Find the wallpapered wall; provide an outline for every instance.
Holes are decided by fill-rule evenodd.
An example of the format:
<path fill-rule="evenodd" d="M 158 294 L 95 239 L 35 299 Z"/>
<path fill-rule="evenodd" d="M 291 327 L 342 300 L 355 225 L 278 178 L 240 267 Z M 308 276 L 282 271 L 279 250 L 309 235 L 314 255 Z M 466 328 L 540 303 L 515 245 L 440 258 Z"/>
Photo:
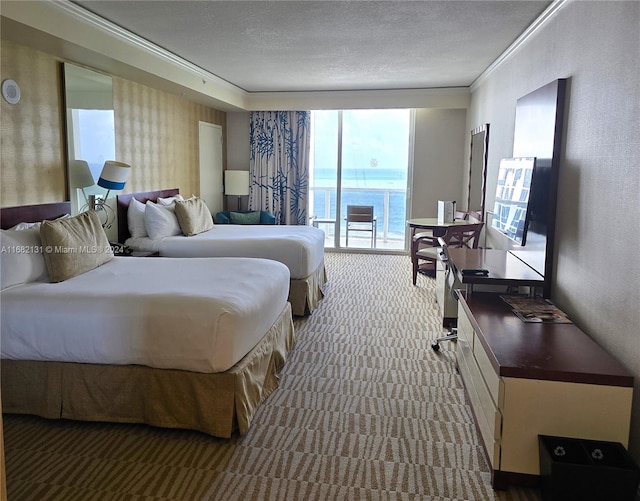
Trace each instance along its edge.
<path fill-rule="evenodd" d="M 132 170 L 125 192 L 133 192 L 178 187 L 184 195 L 199 194 L 199 121 L 221 125 L 223 129 L 223 139 L 226 138 L 226 113 L 191 102 L 179 97 L 119 78 L 113 78 L 116 144 L 116 154 L 119 160 L 131 164 Z M 223 166 L 226 165 L 226 148 L 223 144 Z"/>
<path fill-rule="evenodd" d="M 1 99 L 1 127 L 0 206 L 8 206 L 68 200 L 66 184 L 66 154 L 64 124 L 64 108 L 61 61 L 44 53 L 4 40 L 0 44 L 2 55 L 0 68 L 2 80 L 10 77 L 20 85 L 22 97 L 18 105 L 10 105 Z M 113 84 L 116 137 L 116 159 L 132 164 L 132 173 L 124 192 L 131 192 L 178 187 L 183 194 L 199 193 L 199 174 L 198 121 L 221 125 L 226 139 L 226 114 L 181 98 L 137 83 L 114 77 Z M 226 148 L 223 144 L 223 166 L 226 165 Z"/>
<path fill-rule="evenodd" d="M 2 40 L 0 47 L 1 52 L 0 71 L 2 80 L 11 78 L 20 85 L 22 98 L 17 105 L 10 105 L 1 98 L 0 119 L 1 129 L 0 204 L 6 206 L 60 201 L 66 199 L 65 152 L 64 143 L 63 115 L 61 111 L 62 89 L 59 67 L 60 63 L 46 54 Z"/>

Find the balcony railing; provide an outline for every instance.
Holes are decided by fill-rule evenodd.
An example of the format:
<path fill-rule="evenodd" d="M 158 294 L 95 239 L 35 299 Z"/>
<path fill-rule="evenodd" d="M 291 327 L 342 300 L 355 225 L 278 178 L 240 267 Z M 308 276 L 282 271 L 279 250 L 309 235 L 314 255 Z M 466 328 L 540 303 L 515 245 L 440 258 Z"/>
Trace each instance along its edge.
<path fill-rule="evenodd" d="M 377 235 L 377 244 L 387 248 L 404 249 L 406 218 L 406 189 L 378 188 L 343 188 L 341 192 L 341 221 L 338 221 L 341 238 L 341 246 L 344 246 L 344 235 L 345 231 L 344 218 L 347 205 L 372 205 L 378 222 Z M 309 209 L 309 214 L 316 217 L 324 227 L 327 234 L 327 239 L 333 247 L 336 216 L 336 187 L 309 187 L 312 194 L 313 205 Z M 354 244 L 364 243 L 366 247 L 370 239 L 364 237 L 360 239 L 354 238 Z M 350 233 L 350 244 L 352 238 Z"/>

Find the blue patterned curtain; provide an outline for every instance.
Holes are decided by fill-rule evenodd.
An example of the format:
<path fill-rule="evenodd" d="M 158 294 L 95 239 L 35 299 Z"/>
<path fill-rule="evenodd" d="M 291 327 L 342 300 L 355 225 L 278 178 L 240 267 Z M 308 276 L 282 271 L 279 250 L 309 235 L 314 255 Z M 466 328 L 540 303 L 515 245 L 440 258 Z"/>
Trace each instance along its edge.
<path fill-rule="evenodd" d="M 250 210 L 265 210 L 275 215 L 278 224 L 307 225 L 307 217 L 310 138 L 310 111 L 268 111 L 266 112 L 250 112 L 250 185 L 249 206 Z"/>

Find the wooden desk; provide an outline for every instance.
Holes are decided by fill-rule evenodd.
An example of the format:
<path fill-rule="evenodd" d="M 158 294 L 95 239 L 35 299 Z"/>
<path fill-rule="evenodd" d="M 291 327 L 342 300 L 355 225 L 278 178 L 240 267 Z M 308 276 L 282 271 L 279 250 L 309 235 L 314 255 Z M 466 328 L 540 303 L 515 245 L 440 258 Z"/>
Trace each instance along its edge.
<path fill-rule="evenodd" d="M 459 281 L 467 286 L 467 293 L 472 292 L 473 284 L 542 287 L 545 278 L 508 251 L 493 249 L 483 249 L 449 248 L 450 263 Z M 481 275 L 462 275 L 462 269 L 487 269 L 489 273 L 485 276 Z"/>
<path fill-rule="evenodd" d="M 469 224 L 469 221 L 463 220 L 455 220 L 450 223 L 444 223 L 438 222 L 438 218 L 415 218 L 407 220 L 407 223 L 411 230 L 411 238 L 415 235 L 416 230 L 432 230 L 434 237 L 443 236 L 448 228 L 452 226 Z"/>

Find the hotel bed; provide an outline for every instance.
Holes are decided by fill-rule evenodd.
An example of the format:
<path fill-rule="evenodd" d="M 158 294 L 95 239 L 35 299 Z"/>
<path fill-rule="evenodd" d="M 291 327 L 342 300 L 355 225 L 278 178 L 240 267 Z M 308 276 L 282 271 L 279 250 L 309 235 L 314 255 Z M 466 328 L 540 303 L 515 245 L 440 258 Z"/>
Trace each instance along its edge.
<path fill-rule="evenodd" d="M 127 217 L 130 202 L 133 197 L 143 204 L 149 201 L 156 202 L 159 197 L 166 198 L 176 196 L 180 191 L 176 189 L 171 189 L 122 195 L 117 196 L 117 208 L 119 241 L 136 250 L 158 252 L 161 257 L 249 257 L 271 259 L 281 262 L 289 268 L 291 276 L 289 298 L 294 315 L 306 315 L 312 312 L 323 295 L 322 288 L 326 280 L 324 261 L 324 233 L 317 228 L 308 226 L 270 225 L 215 225 L 212 229 L 196 235 L 187 237 L 182 234 L 153 239 L 148 237 L 132 238 Z"/>
<path fill-rule="evenodd" d="M 258 405 L 279 385 L 277 375 L 295 341 L 290 305 L 287 300 L 289 270 L 277 261 L 241 258 L 147 258 L 115 257 L 100 266 L 58 283 L 50 283 L 47 278 L 9 286 L 0 293 L 2 303 L 1 360 L 2 407 L 4 412 L 36 414 L 48 418 L 141 423 L 163 427 L 194 429 L 219 437 L 229 437 L 236 429 L 245 434 Z M 3 231 L 20 222 L 56 219 L 70 210 L 68 203 L 1 209 Z M 7 270 L 10 236 L 3 232 L 3 275 Z"/>

